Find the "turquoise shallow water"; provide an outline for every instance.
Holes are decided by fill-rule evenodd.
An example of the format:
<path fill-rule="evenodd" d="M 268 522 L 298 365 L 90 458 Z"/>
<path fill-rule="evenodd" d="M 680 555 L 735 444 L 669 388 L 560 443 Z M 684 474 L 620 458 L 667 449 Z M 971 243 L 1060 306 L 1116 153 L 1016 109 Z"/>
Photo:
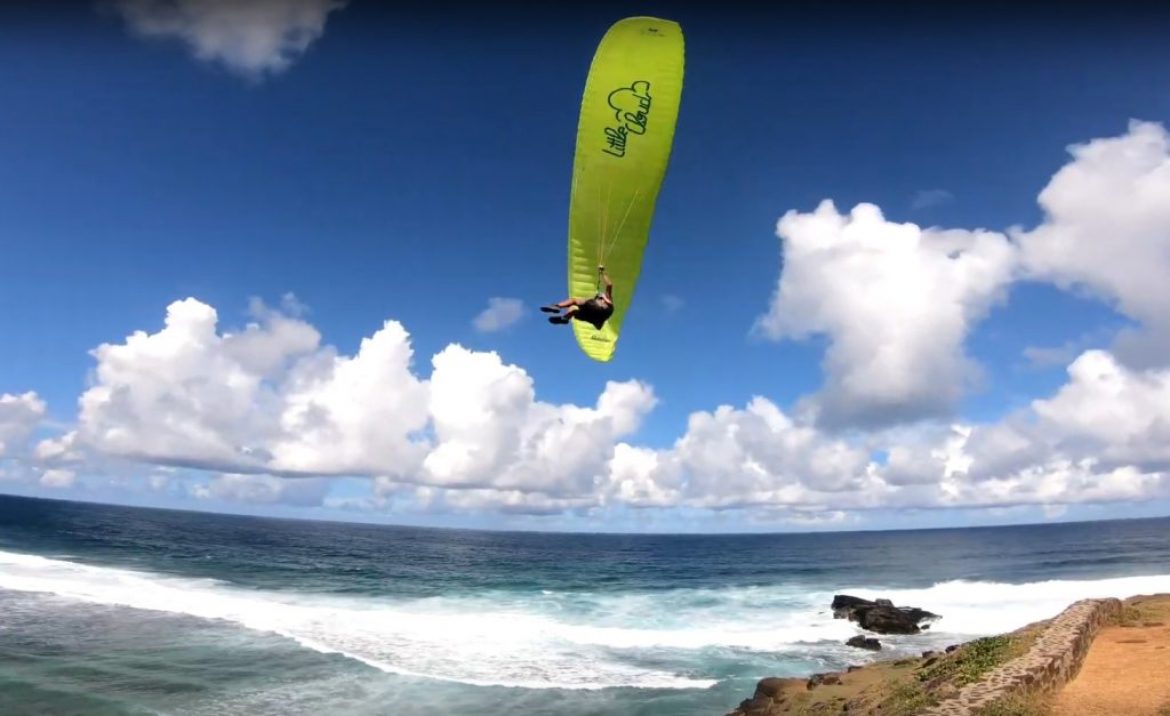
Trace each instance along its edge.
<path fill-rule="evenodd" d="M 888 651 L 909 653 L 1007 629 L 1050 616 L 1076 598 L 1170 590 L 1170 519 L 1021 527 L 908 532 L 729 536 L 558 535 L 411 529 L 237 517 L 0 497 L 0 713 L 109 714 L 510 714 L 666 715 L 721 714 L 749 695 L 761 676 L 805 674 L 874 658 L 842 645 L 857 629 L 826 610 L 834 592 L 886 597 L 941 613 L 944 617 L 923 635 L 886 639 Z"/>

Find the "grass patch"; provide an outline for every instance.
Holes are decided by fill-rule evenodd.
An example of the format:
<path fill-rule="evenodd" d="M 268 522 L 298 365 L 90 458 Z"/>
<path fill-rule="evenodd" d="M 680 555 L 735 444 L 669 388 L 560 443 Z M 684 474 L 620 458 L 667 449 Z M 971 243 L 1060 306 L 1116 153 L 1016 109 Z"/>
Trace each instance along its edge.
<path fill-rule="evenodd" d="M 978 681 L 990 670 L 1016 656 L 1018 651 L 1011 636 L 1001 635 L 978 639 L 967 644 L 949 658 L 945 658 L 919 671 L 916 676 L 920 682 L 935 684 L 945 682 L 961 687 Z"/>
<path fill-rule="evenodd" d="M 852 704 L 849 713 L 870 714 L 885 716 L 911 716 L 957 693 L 963 686 L 980 681 L 992 669 L 1025 653 L 1042 630 L 1043 624 L 1036 624 L 1010 634 L 987 637 L 965 643 L 951 653 L 939 653 L 928 659 L 914 659 L 900 660 L 886 666 L 886 682 L 880 688 L 870 692 L 869 697 Z M 997 704 L 1001 711 L 988 711 L 986 716 L 1033 716 L 1044 713 L 1033 700 Z"/>
<path fill-rule="evenodd" d="M 1014 695 L 1007 698 L 998 700 L 976 712 L 976 716 L 1040 716 L 1050 713 L 1052 696 L 1047 694 L 1026 694 L 1022 695 Z"/>
<path fill-rule="evenodd" d="M 937 699 L 923 689 L 920 685 L 907 681 L 894 684 L 887 697 L 881 701 L 878 709 L 874 712 L 891 716 L 911 716 L 928 707 L 937 703 Z"/>
<path fill-rule="evenodd" d="M 1142 610 L 1134 606 L 1129 605 L 1125 605 L 1122 609 L 1121 615 L 1119 619 L 1119 626 L 1126 627 L 1135 627 L 1140 626 L 1145 619 Z"/>
<path fill-rule="evenodd" d="M 1144 626 L 1149 626 L 1157 623 L 1170 621 L 1170 599 L 1156 596 L 1140 596 L 1128 599 L 1123 608 L 1123 620 L 1127 617 L 1133 625 Z"/>

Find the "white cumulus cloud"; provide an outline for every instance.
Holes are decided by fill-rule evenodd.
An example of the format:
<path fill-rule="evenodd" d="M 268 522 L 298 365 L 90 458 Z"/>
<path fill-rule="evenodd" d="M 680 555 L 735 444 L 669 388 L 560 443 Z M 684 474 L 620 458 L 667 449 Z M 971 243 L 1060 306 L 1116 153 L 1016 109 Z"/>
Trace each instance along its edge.
<path fill-rule="evenodd" d="M 92 352 L 96 359 L 95 382 L 80 398 L 79 436 L 85 443 L 105 453 L 155 463 L 226 471 L 330 474 L 413 471 L 426 451 L 414 434 L 426 423 L 426 390 L 410 369 L 412 354 L 403 326 L 391 320 L 362 343 L 356 356 L 339 356 L 332 347 L 320 347 L 318 332 L 304 322 L 267 309 L 243 331 L 219 333 L 217 311 L 193 298 L 170 304 L 164 327 L 156 333 L 136 332 L 120 344 L 104 344 Z"/>
<path fill-rule="evenodd" d="M 46 405 L 35 392 L 30 391 L 17 395 L 5 393 L 0 394 L 0 458 L 14 456 L 26 450 L 28 441 L 32 433 L 45 417 Z"/>
<path fill-rule="evenodd" d="M 1045 222 L 1031 231 L 1015 230 L 1012 234 L 1021 246 L 1022 265 L 1030 277 L 1099 297 L 1124 314 L 1142 324 L 1141 332 L 1125 334 L 1118 348 L 1118 356 L 1140 366 L 1170 365 L 1170 239 L 1170 136 L 1161 125 L 1147 122 L 1132 122 L 1125 135 L 1098 139 L 1070 148 L 1074 160 L 1057 172 L 1038 197 L 1046 216 Z"/>
<path fill-rule="evenodd" d="M 778 222 L 777 233 L 782 238 L 784 266 L 767 314 L 756 320 L 755 331 L 771 339 L 800 339 L 820 333 L 830 340 L 825 360 L 826 385 L 812 405 L 823 424 L 873 426 L 948 415 L 976 374 L 976 368 L 964 353 L 964 340 L 975 323 L 1005 296 L 1015 261 L 1015 250 L 1004 234 L 981 231 L 923 229 L 914 224 L 888 222 L 878 207 L 862 203 L 844 216 L 828 200 L 811 213 L 789 212 Z"/>
<path fill-rule="evenodd" d="M 74 485 L 76 476 L 74 471 L 62 469 L 47 469 L 40 475 L 39 482 L 41 486 L 58 489 L 71 487 Z"/>
<path fill-rule="evenodd" d="M 1160 124 L 1132 121 L 1126 133 L 1073 146 L 1070 160 L 1038 195 L 1046 218 L 1033 229 L 1012 228 L 1005 231 L 923 228 L 915 224 L 888 221 L 877 206 L 861 203 L 844 215 L 828 200 L 811 213 L 789 211 L 777 223 L 784 265 L 767 313 L 756 320 L 753 332 L 774 340 L 827 336 L 824 386 L 804 403 L 823 427 L 878 427 L 931 419 L 951 419 L 959 399 L 977 382 L 982 370 L 965 353 L 965 342 L 974 327 L 996 306 L 1004 304 L 1013 281 L 1047 281 L 1061 288 L 1100 298 L 1139 325 L 1118 335 L 1111 353 L 1125 364 L 1139 368 L 1170 365 L 1170 229 L 1170 136 Z M 1058 350 L 1030 347 L 1026 357 L 1041 363 L 1072 359 L 1085 347 L 1082 342 Z"/>
<path fill-rule="evenodd" d="M 523 316 L 524 307 L 522 301 L 514 298 L 494 297 L 489 299 L 488 306 L 473 319 L 473 326 L 478 331 L 486 333 L 501 331 L 517 323 Z"/>
<path fill-rule="evenodd" d="M 346 0 L 115 0 L 114 7 L 133 31 L 145 37 L 178 38 L 187 44 L 198 59 L 220 63 L 232 70 L 253 78 L 284 71 L 318 39 L 322 36 L 328 15 L 346 6 Z"/>
<path fill-rule="evenodd" d="M 609 382 L 594 407 L 549 404 L 537 400 L 532 379 L 519 367 L 504 364 L 495 353 L 478 353 L 452 345 L 433 358 L 434 370 L 430 383 L 430 409 L 436 442 L 423 464 L 424 482 L 435 485 L 510 488 L 573 494 L 591 493 L 595 481 L 604 478 L 606 464 L 616 438 L 633 433 L 656 401 L 650 388 L 642 384 Z"/>
<path fill-rule="evenodd" d="M 170 304 L 164 326 L 155 333 L 135 332 L 122 343 L 104 344 L 92 352 L 97 361 L 93 385 L 81 396 L 77 432 L 41 442 L 37 453 L 46 460 L 77 453 L 79 444 L 105 454 L 135 461 L 232 473 L 295 475 L 367 475 L 413 484 L 582 495 L 604 479 L 615 441 L 634 432 L 657 401 L 648 385 L 634 381 L 608 383 L 593 406 L 559 405 L 538 401 L 531 377 L 520 367 L 504 363 L 496 353 L 476 352 L 453 344 L 433 357 L 430 378 L 415 374 L 408 333 L 392 320 L 362 342 L 355 356 L 338 355 L 308 323 L 262 306 L 254 308 L 257 321 L 236 332 L 221 329 L 215 309 L 193 298 Z M 244 485 L 238 476 L 230 484 Z"/>
<path fill-rule="evenodd" d="M 930 506 L 1009 506 L 1033 504 L 1052 506 L 1092 502 L 1106 502 L 1170 497 L 1170 378 L 1170 370 L 1134 370 L 1125 367 L 1106 351 L 1094 350 L 1084 352 L 1068 367 L 1069 381 L 1050 396 L 1034 400 L 1028 408 L 991 423 L 957 425 L 946 435 L 908 451 L 896 445 L 878 472 L 887 484 L 926 486 L 908 490 L 891 503 Z"/>
<path fill-rule="evenodd" d="M 659 506 L 670 504 L 719 509 L 767 505 L 789 507 L 845 503 L 856 506 L 880 496 L 882 486 L 875 481 L 866 451 L 820 433 L 815 427 L 797 422 L 764 397 L 753 398 L 743 410 L 724 405 L 711 412 L 700 411 L 690 414 L 687 431 L 668 449 L 658 451 L 622 444 L 612 458 L 608 492 L 609 498 L 637 506 Z"/>
<path fill-rule="evenodd" d="M 1135 370 L 1126 367 L 1106 351 L 1094 350 L 1085 352 L 1068 367 L 1070 381 L 1049 399 L 1035 401 L 1033 408 L 1044 427 L 1054 434 L 1054 443 L 1062 451 L 1076 458 L 1093 458 L 1111 465 L 1130 465 L 1170 471 L 1170 369 Z"/>

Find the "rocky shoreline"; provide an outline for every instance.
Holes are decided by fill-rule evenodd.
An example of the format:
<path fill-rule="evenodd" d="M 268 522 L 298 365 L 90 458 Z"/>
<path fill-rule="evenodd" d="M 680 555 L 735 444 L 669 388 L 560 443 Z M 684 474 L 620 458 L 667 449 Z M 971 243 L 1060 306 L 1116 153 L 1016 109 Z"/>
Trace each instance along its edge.
<path fill-rule="evenodd" d="M 884 716 L 979 716 L 995 712 L 998 705 L 1032 695 L 1054 693 L 1075 677 L 1096 634 L 1106 625 L 1116 624 L 1123 614 L 1123 603 L 1115 598 L 1077 601 L 1051 620 L 1028 626 L 1011 633 L 950 646 L 943 653 L 925 652 L 918 658 L 879 661 L 864 667 L 851 665 L 846 671 L 814 674 L 806 678 L 764 678 L 758 684 L 754 694 L 725 716 L 772 716 L 849 714 L 880 714 Z M 848 619 L 875 633 L 915 634 L 940 616 L 915 607 L 898 607 L 886 600 L 865 600 L 838 594 L 832 603 L 834 617 Z M 880 650 L 879 640 L 859 635 L 846 643 L 863 649 Z"/>

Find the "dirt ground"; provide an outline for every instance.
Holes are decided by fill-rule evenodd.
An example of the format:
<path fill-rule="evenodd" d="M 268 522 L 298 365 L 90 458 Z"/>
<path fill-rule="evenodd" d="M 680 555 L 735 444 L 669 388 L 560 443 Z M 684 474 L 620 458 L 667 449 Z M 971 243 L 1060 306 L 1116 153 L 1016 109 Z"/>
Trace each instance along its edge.
<path fill-rule="evenodd" d="M 1081 670 L 1052 700 L 1051 716 L 1162 716 L 1170 713 L 1170 629 L 1170 596 L 1136 597 L 1126 601 L 1127 608 L 1121 625 L 1108 627 L 1099 633 L 1091 645 Z"/>

